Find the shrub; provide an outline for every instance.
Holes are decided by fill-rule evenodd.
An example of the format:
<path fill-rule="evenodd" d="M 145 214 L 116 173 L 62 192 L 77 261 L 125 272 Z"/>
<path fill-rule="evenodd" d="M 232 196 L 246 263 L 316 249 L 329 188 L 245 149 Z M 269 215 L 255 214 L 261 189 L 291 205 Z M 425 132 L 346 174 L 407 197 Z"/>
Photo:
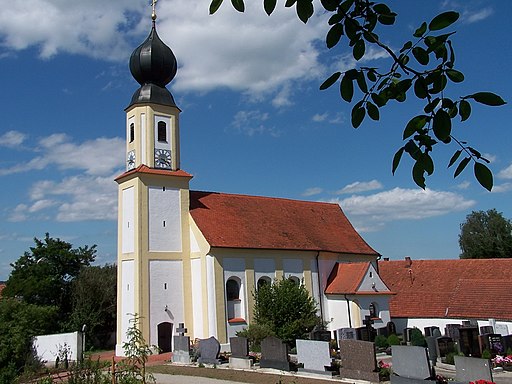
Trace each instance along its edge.
<path fill-rule="evenodd" d="M 377 348 L 381 348 L 385 349 L 386 348 L 390 345 L 388 339 L 388 338 L 383 335 L 377 335 L 375 339 L 375 344 Z"/>
<path fill-rule="evenodd" d="M 426 347 L 427 345 L 425 338 L 422 333 L 418 328 L 413 328 L 411 331 L 411 343 L 413 346 L 417 346 Z"/>
<path fill-rule="evenodd" d="M 390 346 L 395 345 L 400 345 L 401 343 L 400 339 L 399 338 L 396 334 L 391 334 L 390 336 L 389 334 L 387 341 Z"/>
<path fill-rule="evenodd" d="M 492 354 L 491 354 L 490 350 L 486 349 L 482 351 L 482 359 L 490 359 L 492 358 Z"/>
<path fill-rule="evenodd" d="M 275 336 L 275 334 L 269 325 L 263 324 L 253 323 L 246 328 L 241 331 L 237 332 L 236 335 L 241 337 L 245 337 L 248 339 L 249 343 L 250 350 L 253 352 L 261 352 L 261 341 L 265 338 L 269 336 Z"/>

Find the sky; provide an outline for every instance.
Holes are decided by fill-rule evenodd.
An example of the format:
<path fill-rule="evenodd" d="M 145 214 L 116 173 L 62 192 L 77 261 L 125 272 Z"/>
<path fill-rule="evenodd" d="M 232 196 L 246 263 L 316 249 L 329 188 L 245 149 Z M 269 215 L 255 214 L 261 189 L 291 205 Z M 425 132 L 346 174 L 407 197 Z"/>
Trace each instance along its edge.
<path fill-rule="evenodd" d="M 285 9 L 283 0 L 270 18 L 264 13 L 261 0 L 248 0 L 245 14 L 236 13 L 228 0 L 214 16 L 208 14 L 209 1 L 161 0 L 157 3 L 157 31 L 163 41 L 174 50 L 179 66 L 177 75 L 169 87 L 181 111 L 181 168 L 193 175 L 190 189 L 339 203 L 350 221 L 368 243 L 385 258 L 448 259 L 459 258 L 458 236 L 461 224 L 472 211 L 496 209 L 512 220 L 512 166 L 510 104 L 498 108 L 474 105 L 471 119 L 454 127 L 454 134 L 470 143 L 491 160 L 495 186 L 492 192 L 485 191 L 474 179 L 471 166 L 455 179 L 447 164 L 456 147 L 435 148 L 436 169 L 423 191 L 411 179 L 411 161 L 405 157 L 394 176 L 391 172 L 392 156 L 404 143 L 401 138 L 405 124 L 423 108 L 411 96 L 405 104 L 392 103 L 381 111 L 380 122 L 365 121 L 357 130 L 350 125 L 351 106 L 341 100 L 337 86 L 321 92 L 318 87 L 332 72 L 349 70 L 355 63 L 345 43 L 329 51 L 325 46 L 326 18 L 320 11 L 305 25 L 299 21 L 293 9 Z M 46 0 L 0 1 L 0 79 L 2 86 L 0 136 L 0 280 L 8 279 L 12 263 L 47 233 L 72 243 L 75 247 L 98 244 L 96 264 L 115 263 L 117 248 L 117 187 L 114 178 L 125 170 L 125 109 L 138 86 L 128 70 L 129 54 L 149 35 L 151 7 L 147 0 L 79 1 Z M 457 59 L 456 68 L 465 74 L 465 83 L 450 86 L 447 92 L 455 98 L 479 91 L 492 91 L 511 102 L 511 48 L 508 39 L 512 1 L 461 0 L 431 1 L 387 1 L 398 15 L 396 25 L 379 29 L 380 38 L 397 51 L 421 23 L 446 10 L 457 10 L 462 16 L 449 30 L 457 31 L 453 38 Z M 375 48 L 368 51 L 362 65 L 386 68 L 391 61 Z"/>

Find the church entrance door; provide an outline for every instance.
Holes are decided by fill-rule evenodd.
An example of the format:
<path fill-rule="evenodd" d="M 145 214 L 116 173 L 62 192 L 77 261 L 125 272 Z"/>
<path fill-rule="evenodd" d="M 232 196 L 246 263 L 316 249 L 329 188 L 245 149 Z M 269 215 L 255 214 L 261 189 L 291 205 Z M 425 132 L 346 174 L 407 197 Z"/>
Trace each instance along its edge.
<path fill-rule="evenodd" d="M 158 346 L 161 352 L 161 353 L 172 352 L 172 332 L 173 324 L 168 322 L 165 322 L 158 324 L 157 328 L 158 334 Z"/>

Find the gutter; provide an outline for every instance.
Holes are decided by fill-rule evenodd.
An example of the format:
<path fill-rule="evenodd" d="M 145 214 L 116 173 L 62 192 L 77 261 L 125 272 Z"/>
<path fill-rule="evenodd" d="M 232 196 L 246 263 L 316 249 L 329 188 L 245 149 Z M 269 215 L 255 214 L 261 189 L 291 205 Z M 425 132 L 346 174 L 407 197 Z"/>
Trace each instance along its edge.
<path fill-rule="evenodd" d="M 347 298 L 347 294 L 344 294 L 344 298 L 345 298 L 347 304 L 347 308 L 349 323 L 349 328 L 352 328 L 351 318 L 350 303 L 349 299 Z"/>

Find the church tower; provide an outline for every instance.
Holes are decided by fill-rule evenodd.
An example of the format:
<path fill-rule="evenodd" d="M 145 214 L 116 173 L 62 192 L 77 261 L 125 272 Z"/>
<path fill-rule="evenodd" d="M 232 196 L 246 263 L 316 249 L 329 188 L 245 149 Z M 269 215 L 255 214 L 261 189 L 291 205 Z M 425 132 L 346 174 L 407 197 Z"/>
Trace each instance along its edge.
<path fill-rule="evenodd" d="M 155 0 L 153 3 L 152 26 L 149 36 L 131 55 L 129 64 L 131 73 L 140 86 L 135 92 L 126 110 L 126 171 L 116 179 L 118 186 L 118 282 L 116 355 L 123 356 L 123 343 L 127 341 L 126 333 L 135 314 L 139 317 L 139 327 L 147 343 L 158 346 L 163 352 L 172 351 L 171 340 L 178 323 L 188 323 L 192 316 L 191 308 L 184 303 L 190 302 L 191 291 L 190 280 L 189 189 L 189 182 L 192 176 L 180 169 L 179 124 L 180 109 L 176 106 L 173 96 L 166 87 L 177 73 L 177 61 L 171 49 L 161 40 L 156 31 Z"/>

